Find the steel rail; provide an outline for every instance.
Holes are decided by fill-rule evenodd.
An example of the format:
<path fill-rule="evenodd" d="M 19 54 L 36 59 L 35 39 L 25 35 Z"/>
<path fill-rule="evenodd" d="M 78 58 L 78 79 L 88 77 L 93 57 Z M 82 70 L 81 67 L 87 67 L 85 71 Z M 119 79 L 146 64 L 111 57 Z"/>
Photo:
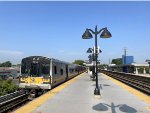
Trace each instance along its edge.
<path fill-rule="evenodd" d="M 3 96 L 0 96 L 0 104 L 4 101 L 8 100 L 15 97 L 15 96 L 20 95 L 20 92 L 18 91 L 14 92 Z"/>
<path fill-rule="evenodd" d="M 18 91 L 16 92 L 2 96 L 0 98 L 0 113 L 6 112 L 18 105 L 28 100 L 28 96 L 29 95 L 25 94 L 22 93 Z"/>

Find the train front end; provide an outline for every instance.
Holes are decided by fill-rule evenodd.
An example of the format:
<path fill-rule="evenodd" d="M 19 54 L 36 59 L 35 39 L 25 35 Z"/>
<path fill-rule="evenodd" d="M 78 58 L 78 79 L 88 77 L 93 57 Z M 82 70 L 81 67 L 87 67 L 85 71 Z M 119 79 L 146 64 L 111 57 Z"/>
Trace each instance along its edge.
<path fill-rule="evenodd" d="M 19 87 L 23 89 L 28 92 L 41 92 L 51 89 L 51 74 L 50 76 L 51 59 L 45 57 L 37 56 L 33 56 L 29 57 L 22 59 L 21 66 L 21 76 L 19 78 Z"/>

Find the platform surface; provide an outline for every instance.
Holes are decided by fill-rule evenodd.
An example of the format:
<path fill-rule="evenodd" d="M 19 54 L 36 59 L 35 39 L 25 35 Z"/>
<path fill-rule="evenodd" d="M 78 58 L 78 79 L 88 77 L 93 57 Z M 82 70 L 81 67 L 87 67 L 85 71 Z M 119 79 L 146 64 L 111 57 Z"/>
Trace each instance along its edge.
<path fill-rule="evenodd" d="M 136 74 L 134 75 L 142 76 L 150 78 L 150 74 Z"/>
<path fill-rule="evenodd" d="M 49 99 L 43 104 L 39 106 L 31 112 L 34 113 L 150 113 L 150 109 L 149 111 L 150 104 L 147 103 L 140 99 L 136 96 L 109 79 L 105 76 L 101 74 L 99 76 L 99 85 L 101 93 L 101 97 L 95 97 L 93 93 L 94 93 L 95 85 L 95 81 L 91 81 L 90 78 L 90 74 L 89 76 L 86 72 L 76 81 L 67 86 L 62 90 L 54 95 L 53 97 Z"/>

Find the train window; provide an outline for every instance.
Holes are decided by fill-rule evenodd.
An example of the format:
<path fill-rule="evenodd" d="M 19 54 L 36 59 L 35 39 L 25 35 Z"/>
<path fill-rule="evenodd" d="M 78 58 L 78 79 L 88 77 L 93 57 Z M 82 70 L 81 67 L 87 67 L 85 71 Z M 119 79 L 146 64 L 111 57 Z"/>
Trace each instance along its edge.
<path fill-rule="evenodd" d="M 41 69 L 41 74 L 43 74 L 47 76 L 49 75 L 49 72 L 50 68 L 49 64 L 42 64 Z"/>
<path fill-rule="evenodd" d="M 58 67 L 54 66 L 54 74 L 57 74 L 57 68 Z"/>
<path fill-rule="evenodd" d="M 30 74 L 29 69 L 29 68 L 28 64 L 24 63 L 22 63 L 21 68 L 21 74 Z"/>
<path fill-rule="evenodd" d="M 76 67 L 75 72 L 78 72 L 78 69 Z"/>
<path fill-rule="evenodd" d="M 63 75 L 63 69 L 60 69 L 60 74 Z"/>
<path fill-rule="evenodd" d="M 22 64 L 21 67 L 21 73 L 23 74 L 27 74 L 27 69 L 25 64 Z"/>
<path fill-rule="evenodd" d="M 74 69 L 69 69 L 69 72 L 72 73 L 73 73 Z"/>

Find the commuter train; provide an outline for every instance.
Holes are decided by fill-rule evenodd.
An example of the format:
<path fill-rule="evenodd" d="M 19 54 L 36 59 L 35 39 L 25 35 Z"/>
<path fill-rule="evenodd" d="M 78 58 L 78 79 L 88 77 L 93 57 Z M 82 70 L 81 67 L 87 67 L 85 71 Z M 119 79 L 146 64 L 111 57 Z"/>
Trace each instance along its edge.
<path fill-rule="evenodd" d="M 39 94 L 37 93 L 42 93 L 58 85 L 63 82 L 67 81 L 68 80 L 85 71 L 86 68 L 82 66 L 74 64 L 72 64 L 61 61 L 51 58 L 49 58 L 41 56 L 31 56 L 29 57 L 23 58 L 21 62 L 21 68 L 20 72 L 21 72 L 19 79 L 19 87 L 25 91 L 25 93 L 27 93 L 31 94 L 30 96 L 34 97 Z"/>

